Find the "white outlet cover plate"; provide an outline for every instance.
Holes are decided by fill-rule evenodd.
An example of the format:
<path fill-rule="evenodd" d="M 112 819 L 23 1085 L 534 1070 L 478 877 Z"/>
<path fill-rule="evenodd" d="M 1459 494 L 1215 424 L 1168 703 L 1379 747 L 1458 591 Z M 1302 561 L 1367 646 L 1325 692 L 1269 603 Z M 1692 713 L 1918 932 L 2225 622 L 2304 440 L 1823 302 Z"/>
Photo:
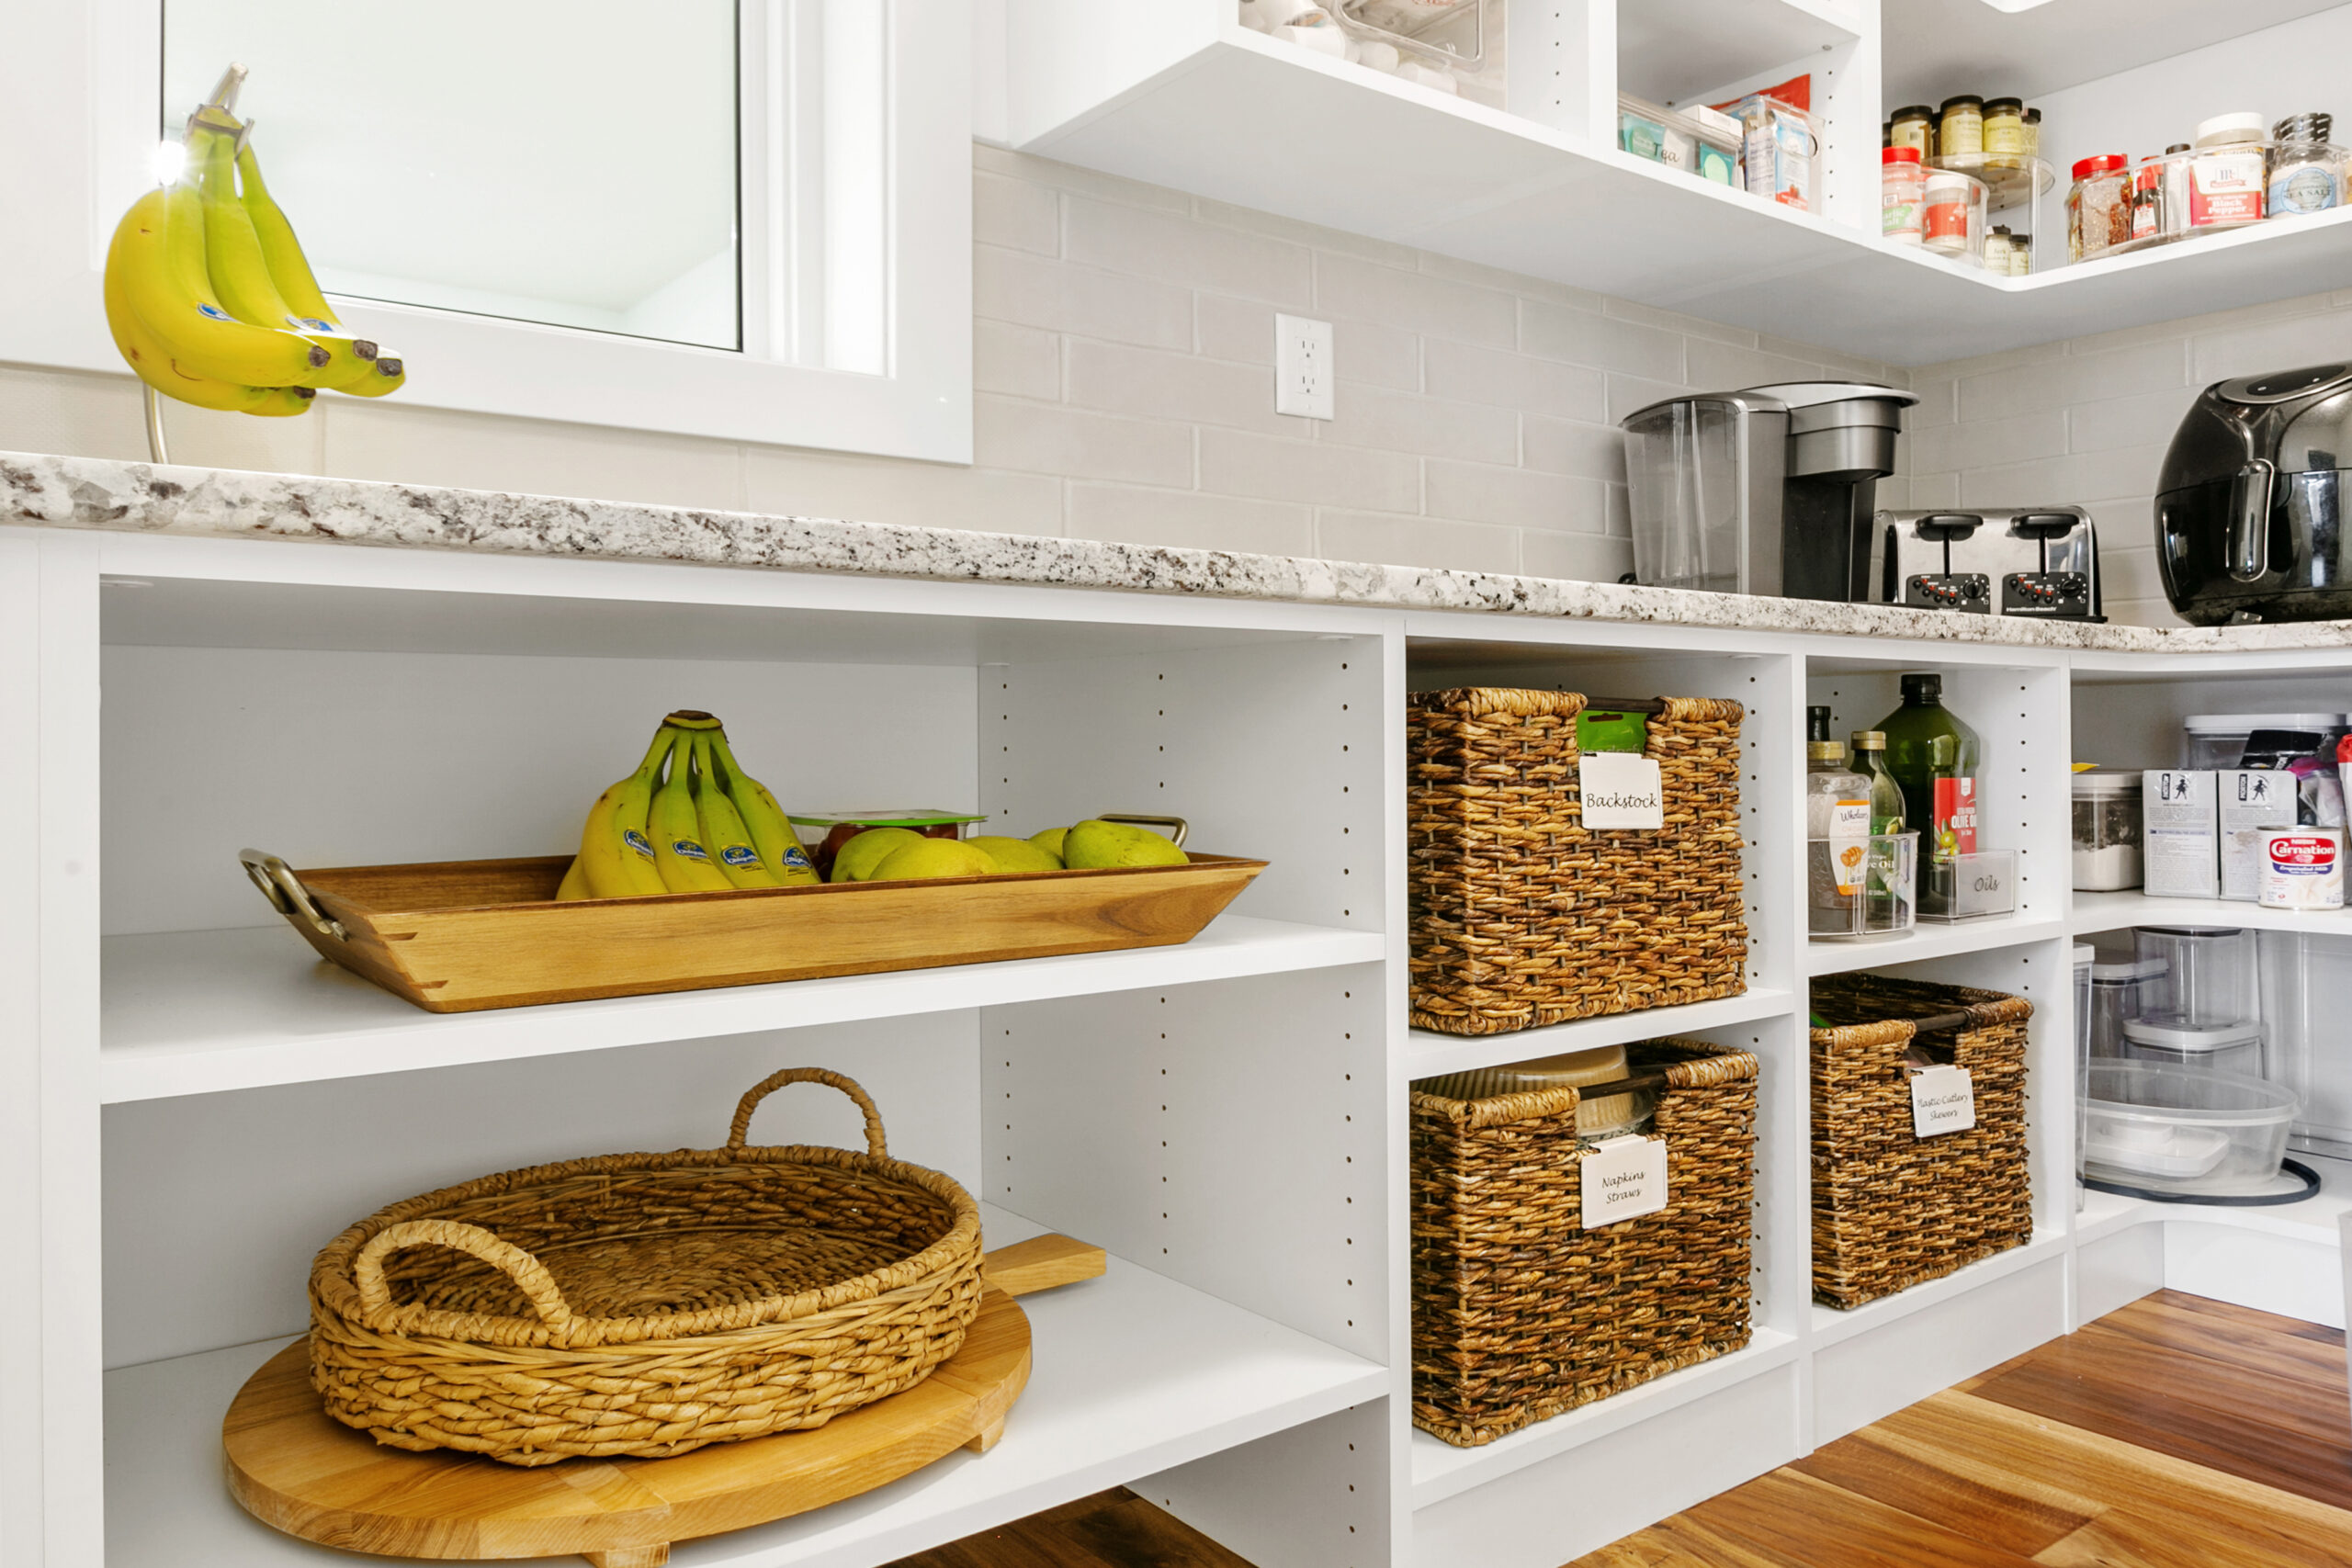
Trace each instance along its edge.
<path fill-rule="evenodd" d="M 1278 413 L 1329 421 L 1336 418 L 1334 383 L 1334 333 L 1331 322 L 1278 313 L 1275 318 L 1277 372 L 1275 409 Z"/>

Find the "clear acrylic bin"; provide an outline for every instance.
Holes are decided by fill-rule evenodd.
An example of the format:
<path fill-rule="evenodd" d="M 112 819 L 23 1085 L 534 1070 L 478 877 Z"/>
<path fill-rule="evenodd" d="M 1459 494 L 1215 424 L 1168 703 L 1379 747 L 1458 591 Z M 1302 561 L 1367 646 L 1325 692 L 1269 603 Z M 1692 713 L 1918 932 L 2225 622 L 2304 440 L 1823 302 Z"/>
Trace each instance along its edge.
<path fill-rule="evenodd" d="M 2299 1097 L 2282 1086 L 2235 1074 L 2130 1061 L 2094 1061 L 2089 1065 L 2084 1118 L 2083 1168 L 2089 1179 L 2181 1194 L 2221 1196 L 2263 1190 L 2278 1176 L 2290 1125 L 2299 1112 Z"/>
<path fill-rule="evenodd" d="M 1919 875 L 1918 911 L 1920 919 L 1944 923 L 2013 913 L 2016 908 L 2015 851 L 1986 851 L 1927 863 Z"/>
<path fill-rule="evenodd" d="M 1917 832 L 1871 836 L 1861 842 L 1860 890 L 1849 896 L 1838 892 L 1840 882 L 1832 860 L 1838 842 L 1828 840 L 1808 840 L 1809 936 L 1817 940 L 1848 940 L 1894 935 L 1912 930 L 1917 912 Z"/>

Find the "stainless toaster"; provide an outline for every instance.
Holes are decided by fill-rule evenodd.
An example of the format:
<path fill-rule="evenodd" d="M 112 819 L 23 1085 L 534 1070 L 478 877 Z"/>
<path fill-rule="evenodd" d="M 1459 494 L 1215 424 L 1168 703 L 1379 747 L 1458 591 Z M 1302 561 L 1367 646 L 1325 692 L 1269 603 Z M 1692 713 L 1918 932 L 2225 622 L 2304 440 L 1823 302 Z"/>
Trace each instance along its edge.
<path fill-rule="evenodd" d="M 2097 621 L 2104 619 L 2095 527 L 2087 513 L 2078 506 L 1926 511 L 1882 511 L 1875 513 L 1871 566 L 1871 598 L 1878 603 L 1972 613 Z"/>

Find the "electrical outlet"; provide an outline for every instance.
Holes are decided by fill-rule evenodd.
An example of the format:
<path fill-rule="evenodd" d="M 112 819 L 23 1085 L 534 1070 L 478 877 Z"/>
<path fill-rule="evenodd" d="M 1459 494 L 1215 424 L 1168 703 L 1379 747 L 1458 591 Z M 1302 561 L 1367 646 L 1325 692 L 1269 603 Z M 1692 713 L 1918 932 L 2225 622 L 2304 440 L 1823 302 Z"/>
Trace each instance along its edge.
<path fill-rule="evenodd" d="M 1329 421 L 1336 418 L 1333 379 L 1333 330 L 1332 323 L 1278 313 L 1275 318 L 1277 385 L 1275 409 L 1278 413 Z"/>

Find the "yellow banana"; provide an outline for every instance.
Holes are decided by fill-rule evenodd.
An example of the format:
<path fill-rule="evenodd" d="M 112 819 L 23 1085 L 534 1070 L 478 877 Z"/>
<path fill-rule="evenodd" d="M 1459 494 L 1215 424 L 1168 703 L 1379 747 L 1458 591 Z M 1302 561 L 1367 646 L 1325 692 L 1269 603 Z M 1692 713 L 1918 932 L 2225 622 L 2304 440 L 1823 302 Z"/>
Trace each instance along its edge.
<path fill-rule="evenodd" d="M 220 381 L 183 370 L 131 312 L 123 292 L 114 248 L 110 247 L 103 290 L 108 325 L 118 350 L 139 378 L 163 394 L 194 405 L 226 412 L 252 412 L 274 389 Z"/>
<path fill-rule="evenodd" d="M 582 858 L 575 856 L 562 879 L 555 895 L 557 901 L 569 901 L 589 898 L 593 896 L 588 887 Z"/>
<path fill-rule="evenodd" d="M 583 830 L 578 863 L 592 896 L 600 898 L 655 895 L 669 890 L 657 867 L 649 829 L 649 812 L 664 759 L 669 758 L 679 737 L 666 725 L 661 728 L 638 771 L 605 790 L 589 812 Z"/>
<path fill-rule="evenodd" d="M 301 415 L 309 412 L 316 397 L 315 391 L 306 386 L 264 389 L 262 398 L 251 407 L 243 411 L 254 415 L 266 417 L 289 417 Z"/>
<path fill-rule="evenodd" d="M 234 149 L 233 161 L 240 185 L 239 202 L 254 230 L 257 246 L 276 292 L 288 307 L 288 322 L 305 333 L 327 332 L 350 340 L 353 361 L 373 361 L 374 373 L 356 368 L 346 376 L 319 381 L 319 386 L 363 396 L 381 396 L 397 389 L 405 378 L 400 358 L 379 344 L 351 336 L 329 308 L 288 218 L 270 196 L 252 148 L 249 121 L 244 137 Z"/>
<path fill-rule="evenodd" d="M 681 735 L 673 751 L 668 780 L 653 794 L 649 820 L 649 835 L 653 840 L 656 867 L 666 888 L 671 892 L 727 891 L 734 886 L 715 863 L 701 840 L 695 802 L 691 791 L 692 739 Z"/>
<path fill-rule="evenodd" d="M 292 386 L 329 364 L 326 351 L 290 332 L 250 325 L 236 319 L 216 298 L 206 268 L 203 201 L 196 186 L 184 179 L 140 197 L 118 225 L 113 259 L 120 273 L 122 296 L 132 313 L 179 367 L 217 380 L 256 387 Z"/>
<path fill-rule="evenodd" d="M 720 784 L 712 760 L 710 733 L 696 733 L 693 741 L 694 789 L 701 840 L 732 886 L 743 888 L 781 886 L 778 877 L 764 863 L 739 812 Z"/>
<path fill-rule="evenodd" d="M 819 884 L 821 880 L 785 812 L 766 787 L 749 776 L 737 762 L 721 728 L 711 736 L 711 746 L 719 772 L 719 783 L 749 831 L 762 860 L 782 885 Z"/>
<path fill-rule="evenodd" d="M 305 378 L 303 385 L 333 388 L 376 374 L 377 344 L 356 337 L 331 323 L 300 317 L 288 306 L 274 283 L 250 216 L 235 194 L 235 135 L 199 128 L 194 151 L 202 163 L 198 187 L 204 216 L 205 251 L 209 276 L 223 304 L 241 321 L 250 325 L 292 331 L 328 353 L 329 364 Z"/>

